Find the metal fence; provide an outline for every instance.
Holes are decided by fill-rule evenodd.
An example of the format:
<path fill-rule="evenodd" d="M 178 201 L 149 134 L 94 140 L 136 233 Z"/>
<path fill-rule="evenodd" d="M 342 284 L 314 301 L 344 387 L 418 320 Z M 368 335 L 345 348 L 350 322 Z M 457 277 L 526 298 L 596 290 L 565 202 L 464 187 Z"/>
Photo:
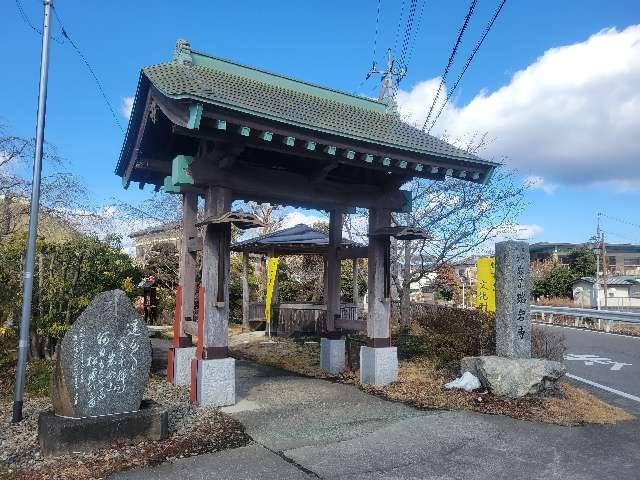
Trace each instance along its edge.
<path fill-rule="evenodd" d="M 609 332 L 614 322 L 633 324 L 640 324 L 640 313 L 626 312 L 607 310 L 600 310 L 577 308 L 535 305 L 531 305 L 530 310 L 532 314 L 541 314 L 541 322 L 552 324 L 555 316 L 565 316 L 574 317 L 574 326 L 581 326 L 592 325 L 597 328 Z"/>

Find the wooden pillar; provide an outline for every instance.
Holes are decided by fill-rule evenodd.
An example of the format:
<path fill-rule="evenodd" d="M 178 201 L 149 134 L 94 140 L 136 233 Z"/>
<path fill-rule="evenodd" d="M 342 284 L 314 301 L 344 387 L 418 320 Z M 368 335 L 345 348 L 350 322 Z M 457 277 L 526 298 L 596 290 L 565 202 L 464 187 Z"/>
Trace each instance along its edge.
<path fill-rule="evenodd" d="M 246 252 L 242 252 L 242 327 L 243 331 L 250 330 L 249 317 L 249 312 L 250 294 L 248 281 L 249 259 L 249 254 Z"/>
<path fill-rule="evenodd" d="M 179 289 L 177 293 L 176 304 L 176 309 L 180 309 L 175 321 L 180 323 L 177 327 L 178 331 L 178 337 L 177 339 L 174 330 L 174 343 L 176 347 L 184 347 L 191 346 L 191 337 L 185 333 L 185 321 L 194 321 L 194 303 L 196 283 L 196 251 L 190 251 L 190 246 L 194 243 L 197 238 L 196 224 L 198 195 L 194 193 L 186 192 L 182 194 L 182 238 L 180 246 L 179 279 Z"/>
<path fill-rule="evenodd" d="M 206 228 L 203 241 L 202 266 L 202 286 L 204 290 L 204 306 L 203 325 L 199 326 L 202 334 L 198 337 L 199 346 L 198 353 L 203 359 L 226 358 L 228 351 L 229 281 L 230 248 L 230 224 L 209 224 Z M 213 186 L 206 189 L 205 206 L 207 216 L 218 217 L 231 210 L 231 189 Z"/>
<path fill-rule="evenodd" d="M 359 294 L 358 275 L 359 277 L 358 270 L 358 258 L 352 258 L 352 292 L 353 302 L 357 307 L 359 303 Z"/>
<path fill-rule="evenodd" d="M 388 236 L 378 236 L 372 235 L 377 229 L 390 226 L 391 220 L 390 211 L 385 209 L 371 209 L 369 213 L 369 251 L 368 270 L 368 312 L 367 331 L 369 339 L 369 345 L 373 347 L 390 347 L 390 323 L 391 303 L 390 280 L 390 240 Z"/>
<path fill-rule="evenodd" d="M 327 268 L 326 299 L 327 314 L 326 325 L 327 331 L 331 332 L 335 330 L 335 316 L 340 314 L 340 262 L 338 258 L 338 249 L 342 242 L 343 210 L 340 209 L 330 210 L 329 235 L 329 243 L 327 253 L 327 260 L 326 264 Z"/>

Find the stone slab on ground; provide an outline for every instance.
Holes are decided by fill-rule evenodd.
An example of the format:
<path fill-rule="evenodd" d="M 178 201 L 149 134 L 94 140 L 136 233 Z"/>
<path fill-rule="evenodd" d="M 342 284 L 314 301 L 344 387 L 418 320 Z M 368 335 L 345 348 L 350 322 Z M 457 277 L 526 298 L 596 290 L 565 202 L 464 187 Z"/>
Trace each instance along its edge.
<path fill-rule="evenodd" d="M 235 406 L 222 408 L 223 412 L 230 413 L 244 425 L 246 433 L 256 441 L 278 451 L 305 445 L 321 445 L 357 437 L 403 418 L 430 415 L 430 412 L 420 411 L 402 404 L 388 402 L 348 385 L 303 377 L 271 367 L 237 360 L 237 402 Z"/>
<path fill-rule="evenodd" d="M 45 455 L 55 455 L 83 451 L 89 451 L 107 446 L 113 443 L 133 443 L 145 440 L 160 440 L 168 437 L 168 412 L 159 408 L 157 404 L 152 403 L 146 407 L 134 412 L 79 418 L 73 418 L 57 416 L 52 412 L 45 412 L 40 415 L 38 425 L 38 439 L 41 452 Z"/>
<path fill-rule="evenodd" d="M 346 358 L 345 339 L 335 339 L 321 338 L 320 347 L 320 368 L 323 370 L 333 374 L 339 373 L 345 370 L 346 362 Z"/>
<path fill-rule="evenodd" d="M 528 395 L 537 395 L 555 391 L 556 383 L 566 372 L 565 366 L 559 362 L 540 359 L 513 359 L 495 356 L 479 356 L 477 357 L 465 357 L 461 360 L 460 373 L 469 372 L 476 376 L 485 388 L 497 395 L 513 398 L 518 398 Z"/>
<path fill-rule="evenodd" d="M 135 411 L 139 408 L 149 376 L 151 361 L 151 347 L 146 326 L 123 291 L 113 290 L 98 294 L 73 324 L 62 340 L 50 386 L 52 401 L 56 414 L 72 417 L 83 417 Z"/>
<path fill-rule="evenodd" d="M 280 456 L 257 444 L 252 444 L 244 447 L 188 458 L 178 459 L 173 462 L 149 468 L 137 469 L 110 476 L 108 480 L 145 480 L 149 479 L 178 480 L 290 480 L 306 480 L 317 477 L 307 474 Z"/>
<path fill-rule="evenodd" d="M 378 385 L 380 386 L 389 384 L 397 380 L 398 374 L 398 368 L 397 347 L 376 348 L 364 346 L 360 348 L 360 383 L 364 385 Z"/>

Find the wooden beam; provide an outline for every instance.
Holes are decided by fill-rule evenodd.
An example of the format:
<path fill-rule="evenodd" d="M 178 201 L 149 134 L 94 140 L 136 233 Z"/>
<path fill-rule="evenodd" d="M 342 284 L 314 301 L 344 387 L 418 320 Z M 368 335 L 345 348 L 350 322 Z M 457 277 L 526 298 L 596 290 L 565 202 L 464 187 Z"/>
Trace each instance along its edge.
<path fill-rule="evenodd" d="M 329 332 L 335 330 L 335 319 L 340 313 L 340 261 L 337 255 L 337 251 L 342 241 L 343 213 L 343 209 L 334 209 L 330 211 L 329 234 L 329 243 L 327 251 L 327 277 L 325 298 L 327 307 L 326 322 L 326 327 Z"/>
<path fill-rule="evenodd" d="M 145 105 L 141 124 L 138 130 L 134 146 L 130 154 L 128 163 L 123 178 L 123 185 L 128 186 L 131 174 L 138 158 L 141 142 L 145 132 L 151 106 L 151 89 L 149 89 L 145 101 Z"/>
<path fill-rule="evenodd" d="M 325 180 L 329 173 L 337 168 L 339 164 L 336 160 L 332 162 L 329 162 L 325 164 L 314 170 L 310 176 L 312 182 L 317 183 Z"/>
<path fill-rule="evenodd" d="M 368 317 L 367 332 L 370 339 L 390 339 L 390 327 L 389 323 L 391 303 L 390 280 L 390 246 L 389 237 L 374 236 L 373 233 L 382 228 L 388 227 L 391 223 L 390 211 L 385 209 L 372 209 L 369 213 L 369 249 L 368 272 Z"/>
<path fill-rule="evenodd" d="M 245 147 L 254 148 L 258 150 L 272 152 L 279 154 L 295 155 L 304 158 L 305 160 L 312 159 L 325 161 L 329 158 L 335 158 L 341 163 L 355 167 L 362 166 L 356 161 L 349 161 L 346 157 L 340 156 L 334 156 L 328 157 L 326 152 L 317 149 L 317 143 L 312 141 L 307 143 L 314 145 L 311 150 L 308 146 L 298 149 L 293 146 L 288 148 L 278 146 L 279 142 L 273 143 L 246 137 L 242 143 Z M 238 139 L 221 133 L 217 131 L 201 127 L 200 131 L 196 133 L 179 126 L 174 126 L 173 130 L 176 134 L 215 141 L 216 143 L 237 144 Z M 412 174 L 405 169 L 400 169 L 391 165 L 385 166 L 378 162 L 374 162 L 376 157 L 371 154 L 363 154 L 362 157 L 366 164 L 366 169 L 375 170 L 387 173 L 391 170 L 395 170 L 394 175 L 405 175 Z M 444 175 L 422 174 L 421 177 L 436 180 L 442 180 Z M 285 145 L 285 137 L 280 145 Z M 403 179 L 403 184 L 407 181 Z M 299 141 L 296 145 L 300 145 Z"/>
<path fill-rule="evenodd" d="M 190 248 L 190 244 L 197 239 L 197 231 L 195 225 L 197 214 L 197 208 L 198 196 L 193 193 L 184 193 L 182 196 L 182 240 L 180 246 L 179 279 L 179 283 L 182 291 L 180 298 L 181 325 L 179 327 L 180 336 L 186 336 L 185 331 L 186 322 L 194 320 L 194 303 L 196 287 L 196 252 Z"/>
<path fill-rule="evenodd" d="M 242 256 L 242 325 L 243 331 L 250 329 L 249 320 L 249 312 L 250 294 L 248 281 L 249 259 L 249 254 L 243 251 Z"/>
<path fill-rule="evenodd" d="M 449 159 L 426 153 L 410 152 L 395 149 L 392 147 L 378 146 L 366 140 L 355 140 L 357 147 L 353 142 L 347 143 L 338 139 L 324 139 L 316 134 L 310 134 L 297 127 L 279 127 L 254 120 L 254 119 L 237 114 L 226 112 L 209 112 L 205 110 L 202 116 L 217 119 L 223 119 L 227 122 L 245 125 L 255 130 L 268 130 L 283 137 L 292 136 L 301 142 L 312 141 L 317 144 L 330 145 L 342 150 L 354 150 L 361 153 L 384 158 L 386 156 L 401 160 L 405 160 L 410 163 L 421 163 L 427 166 L 431 166 L 435 163 L 438 167 L 457 169 L 464 168 L 468 171 L 476 171 L 481 175 L 485 175 L 490 167 L 484 169 L 478 165 L 471 164 L 462 166 L 459 162 L 464 162 L 464 160 Z M 322 133 L 319 135 L 331 135 Z"/>
<path fill-rule="evenodd" d="M 191 170 L 195 183 L 202 188 L 208 185 L 225 186 L 231 188 L 236 199 L 263 201 L 328 209 L 344 206 L 370 208 L 376 207 L 387 208 L 393 211 L 402 211 L 406 199 L 399 190 L 385 190 L 378 186 L 361 185 L 357 186 L 329 181 L 314 183 L 305 175 L 252 166 L 241 169 L 239 167 L 230 171 L 226 171 L 213 164 L 202 159 L 197 159 L 191 165 Z"/>

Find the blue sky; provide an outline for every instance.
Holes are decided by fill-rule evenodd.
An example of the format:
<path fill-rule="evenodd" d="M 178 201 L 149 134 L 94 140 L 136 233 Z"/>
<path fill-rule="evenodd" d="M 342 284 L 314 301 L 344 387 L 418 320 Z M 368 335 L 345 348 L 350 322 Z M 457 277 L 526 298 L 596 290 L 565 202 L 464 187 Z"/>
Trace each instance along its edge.
<path fill-rule="evenodd" d="M 640 8 L 636 1 L 509 1 L 495 25 L 434 132 L 450 131 L 459 136 L 487 131 L 493 140 L 485 155 L 499 160 L 506 154 L 505 163 L 536 183 L 520 221 L 533 235 L 531 241 L 584 241 L 593 233 L 598 210 L 628 223 L 603 218 L 610 242 L 640 242 L 640 222 L 640 173 L 636 167 L 640 149 L 640 93 L 640 44 L 632 27 L 640 23 Z M 176 38 L 187 38 L 195 49 L 341 90 L 356 91 L 371 64 L 377 1 L 338 2 L 316 1 L 276 2 L 147 2 L 58 0 L 56 6 L 65 26 L 92 64 L 119 116 L 123 98 L 133 95 L 140 67 L 169 60 Z M 46 137 L 70 163 L 72 169 L 84 179 L 97 207 L 116 198 L 133 203 L 151 191 L 123 190 L 113 171 L 123 137 L 84 66 L 70 46 L 52 43 Z M 17 134 L 32 137 L 34 130 L 40 39 L 21 19 L 14 0 L 0 3 L 0 40 L 4 67 L 0 76 L 0 118 Z M 411 121 L 419 121 L 425 114 L 469 2 L 463 1 L 428 0 L 398 102 Z M 498 2 L 480 0 L 450 76 L 453 80 Z M 394 45 L 401 1 L 382 1 L 377 49 L 379 63 L 387 47 Z M 27 14 L 38 27 L 42 17 L 41 1 L 21 0 Z M 357 93 L 375 95 L 377 82 L 369 79 Z"/>

